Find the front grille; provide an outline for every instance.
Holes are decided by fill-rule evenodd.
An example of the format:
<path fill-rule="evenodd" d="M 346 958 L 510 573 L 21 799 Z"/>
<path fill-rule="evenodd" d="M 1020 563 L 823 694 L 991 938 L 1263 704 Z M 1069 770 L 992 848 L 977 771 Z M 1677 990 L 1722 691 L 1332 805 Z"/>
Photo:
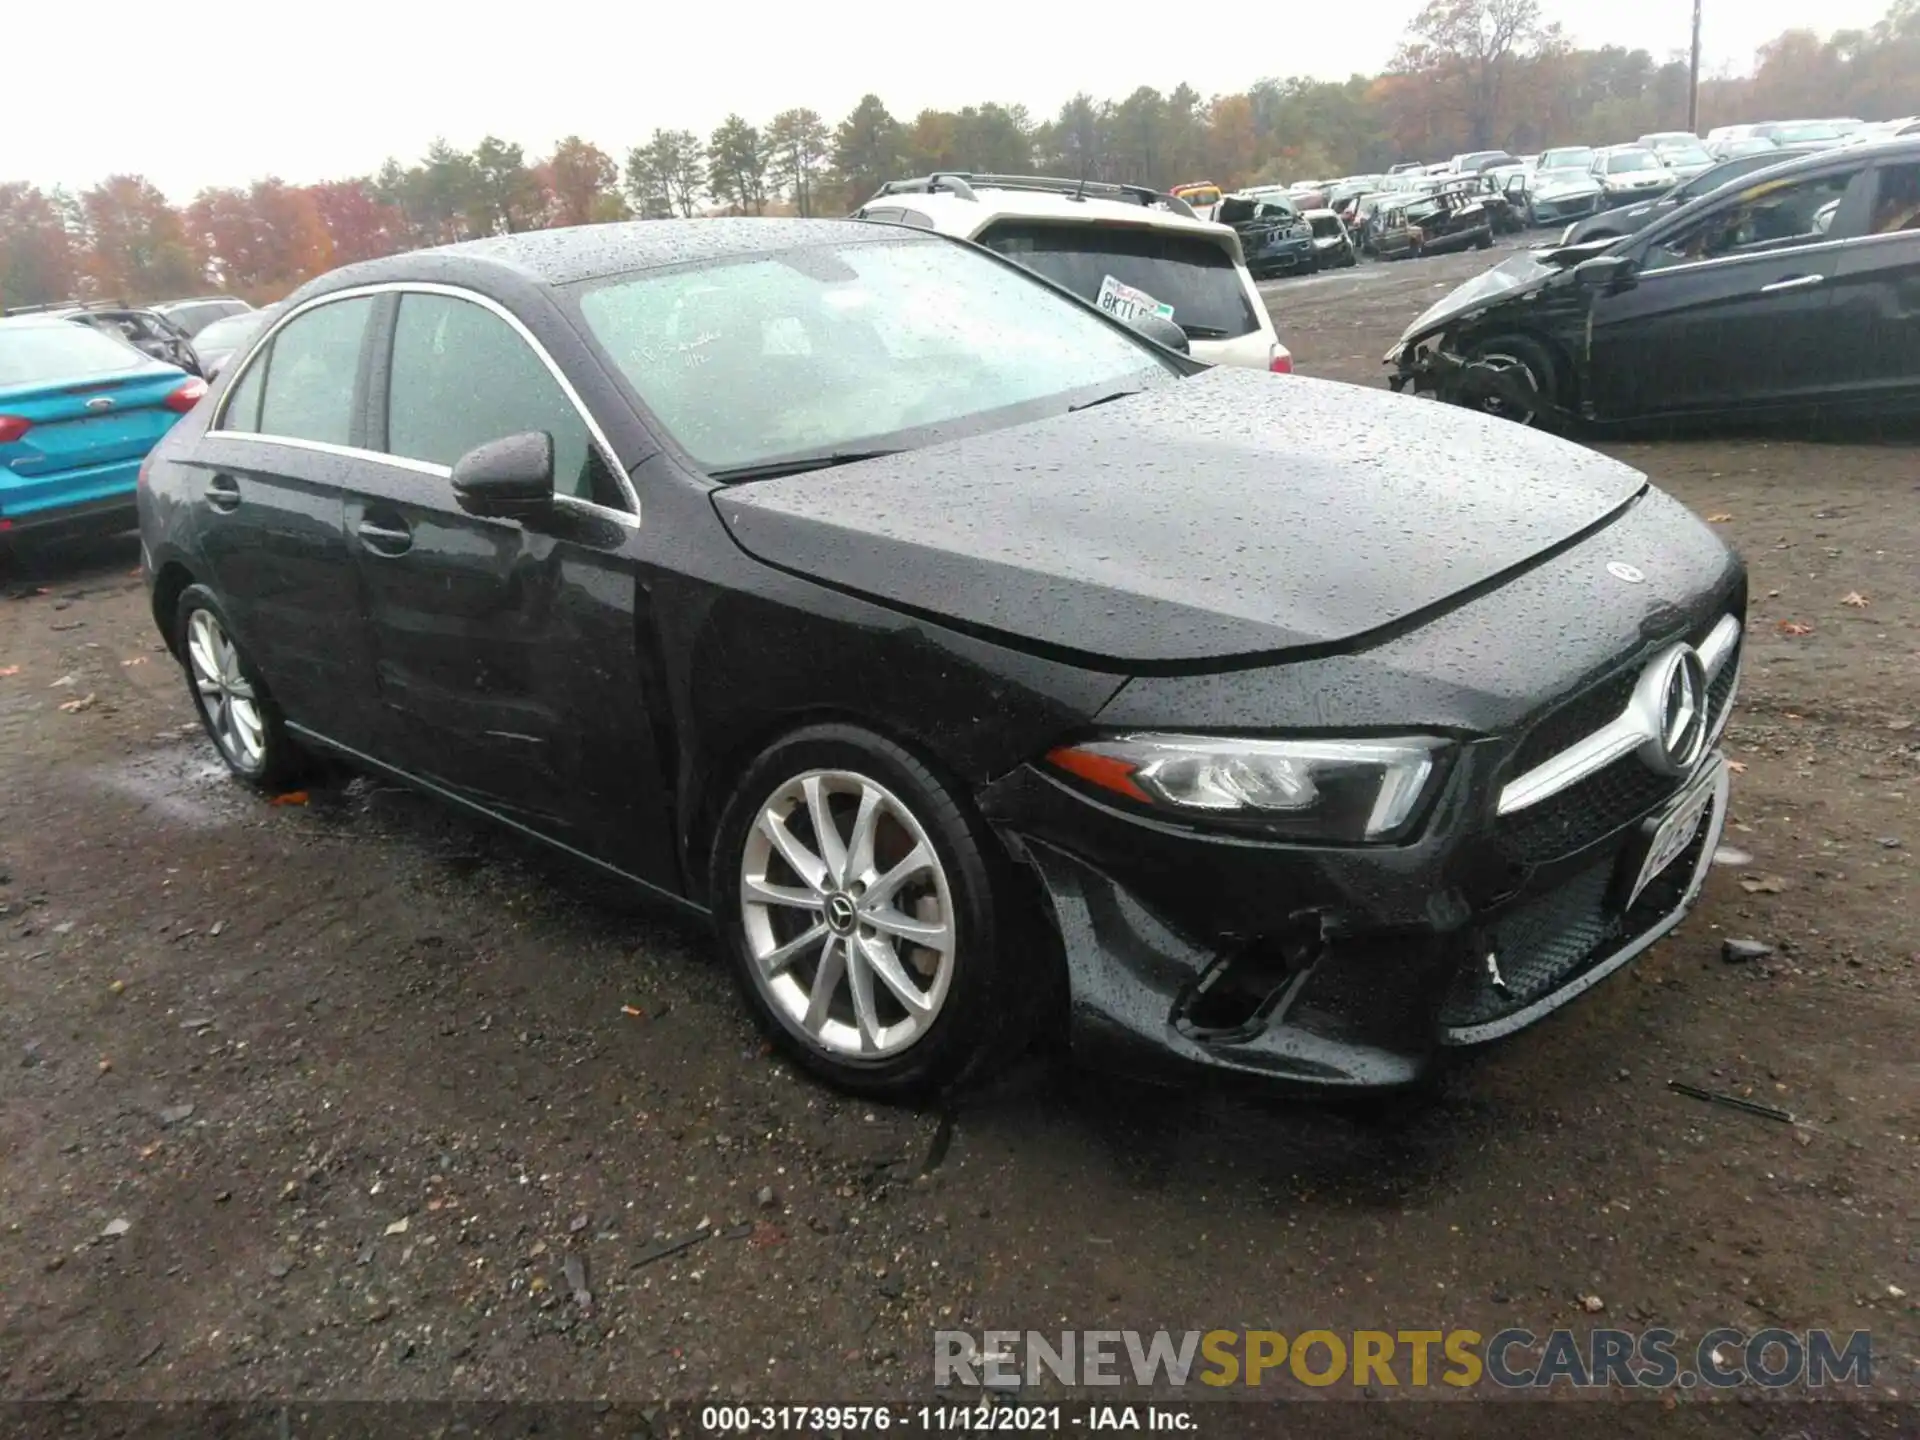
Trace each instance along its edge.
<path fill-rule="evenodd" d="M 1547 996 L 1655 927 L 1682 903 L 1712 827 L 1712 813 L 1703 816 L 1692 843 L 1642 893 L 1624 914 L 1613 908 L 1622 855 L 1619 851 L 1545 894 L 1519 903 L 1495 920 L 1460 965 L 1440 1016 L 1443 1028 L 1455 1029 L 1486 1024 L 1522 1009 Z M 1506 990 L 1495 988 L 1484 962 L 1489 950 L 1495 955 Z M 1624 855 L 1636 865 L 1642 857 L 1641 847 L 1629 847 Z"/>
<path fill-rule="evenodd" d="M 1677 788 L 1678 780 L 1657 774 L 1630 753 L 1590 776 L 1533 805 L 1499 818 L 1495 827 L 1504 855 L 1511 861 L 1528 865 L 1545 863 L 1572 854 L 1658 806 Z M 1518 778 L 1559 755 L 1617 718 L 1625 709 L 1643 672 L 1637 666 L 1592 686 L 1546 716 L 1523 736 L 1504 772 L 1509 779 Z M 1710 727 L 1717 721 L 1733 692 L 1742 650 L 1738 641 L 1706 692 Z M 1718 622 L 1718 615 L 1685 638 L 1699 646 Z"/>
<path fill-rule="evenodd" d="M 1595 686 L 1548 715 L 1525 736 L 1508 768 L 1508 774 L 1517 778 L 1558 755 L 1618 717 L 1625 708 L 1639 679 L 1638 669 L 1625 672 Z"/>
<path fill-rule="evenodd" d="M 1708 687 L 1708 710 L 1710 726 L 1718 721 L 1735 685 L 1742 657 L 1743 645 L 1738 640 L 1721 669 Z"/>
<path fill-rule="evenodd" d="M 1575 784 L 1531 806 L 1499 818 L 1495 831 L 1506 858 L 1523 865 L 1543 864 L 1574 853 L 1658 807 L 1682 783 L 1674 777 L 1656 773 L 1634 754 L 1627 754 Z"/>

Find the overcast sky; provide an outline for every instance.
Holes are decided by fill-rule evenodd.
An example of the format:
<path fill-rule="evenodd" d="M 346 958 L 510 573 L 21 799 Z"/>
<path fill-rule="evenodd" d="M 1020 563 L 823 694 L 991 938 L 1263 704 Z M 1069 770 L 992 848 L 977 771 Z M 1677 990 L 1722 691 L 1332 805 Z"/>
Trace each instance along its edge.
<path fill-rule="evenodd" d="M 296 184 L 372 171 L 389 154 L 413 160 L 437 134 L 464 148 L 491 132 L 525 145 L 530 158 L 577 132 L 619 158 L 657 125 L 708 131 L 731 110 L 759 124 L 780 109 L 805 104 L 835 122 L 871 89 L 899 116 L 987 100 L 1024 103 L 1039 118 L 1078 90 L 1116 99 L 1144 83 L 1167 89 L 1185 79 L 1204 95 L 1241 89 L 1260 76 L 1304 73 L 1333 79 L 1382 67 L 1421 0 L 1340 0 L 1335 5 L 1109 5 L 1087 0 L 973 0 L 947 9 L 879 0 L 829 0 L 817 7 L 762 0 L 546 0 L 510 7 L 495 0 L 328 0 L 300 5 L 264 0 L 201 9 L 155 8 L 150 0 L 91 0 L 86 3 L 9 5 L 5 52 L 30 59 L 8 68 L 0 177 L 82 188 L 113 172 L 143 173 L 179 202 L 206 185 L 237 184 L 269 173 Z M 1824 28 L 1867 26 L 1885 12 L 1888 0 L 1706 0 L 1705 68 L 1747 67 L 1756 46 L 1811 13 Z M 1642 46 L 1660 58 L 1687 47 L 1691 0 L 1544 0 L 1580 44 Z M 105 44 L 120 65 L 79 64 Z"/>

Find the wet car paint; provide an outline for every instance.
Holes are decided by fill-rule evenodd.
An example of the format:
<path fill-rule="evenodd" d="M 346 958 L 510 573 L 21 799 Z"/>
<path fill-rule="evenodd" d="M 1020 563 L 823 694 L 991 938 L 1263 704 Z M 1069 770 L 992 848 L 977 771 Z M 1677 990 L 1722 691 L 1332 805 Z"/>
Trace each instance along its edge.
<path fill-rule="evenodd" d="M 1470 472 L 1435 471 L 1431 456 L 1480 444 L 1481 424 L 1452 409 L 1409 410 L 1383 395 L 1338 384 L 1222 368 L 1091 410 L 822 472 L 724 491 L 717 503 L 736 541 L 769 564 L 1048 653 L 1137 669 L 1189 669 L 1294 650 L 1354 645 L 1371 633 L 1407 623 L 1525 565 L 1620 509 L 1645 477 L 1596 453 L 1509 434 Z M 1337 514 L 1343 545 L 1328 554 L 1325 525 Z"/>
<path fill-rule="evenodd" d="M 303 737 L 570 851 L 696 911 L 704 910 L 715 815 L 747 762 L 776 736 L 821 717 L 854 720 L 926 756 L 966 791 L 1034 877 L 1057 924 L 1081 1049 L 1114 1063 L 1183 1062 L 1331 1087 L 1405 1084 L 1431 1062 L 1436 998 L 1460 964 L 1459 934 L 1548 875 L 1481 874 L 1489 797 L 1530 718 L 1742 599 L 1739 564 L 1708 530 L 1622 465 L 1469 415 L 1343 386 L 1216 370 L 1078 414 L 810 476 L 721 490 L 683 464 L 576 319 L 565 281 L 765 245 L 766 227 L 720 221 L 543 234 L 360 265 L 313 283 L 292 304 L 370 283 L 458 285 L 508 306 L 560 365 L 604 432 L 639 509 L 564 505 L 536 524 L 478 520 L 378 459 L 206 435 L 216 405 L 202 405 L 169 439 L 141 496 L 145 562 L 162 631 L 184 582 L 210 582 Z M 1209 834 L 1115 809 L 1035 765 L 1062 738 L 1110 728 L 1310 730 L 1351 725 L 1432 728 L 1462 741 L 1420 833 L 1409 845 L 1345 850 Z M 1304 965 L 1286 1023 L 1205 1034 L 1176 1013 L 1225 948 L 1333 944 L 1349 963 Z M 357 515 L 376 505 L 400 511 L 413 544 L 395 567 L 353 549 Z M 1613 557 L 1627 555 L 1652 581 L 1632 588 L 1604 578 Z M 1446 481 L 1434 454 L 1473 456 L 1472 484 Z M 243 499 L 230 514 L 210 507 L 206 487 L 225 476 Z M 1237 427 L 1247 436 L 1197 463 L 1194 442 Z M 785 233 L 842 240 L 848 228 L 824 221 Z M 1341 574 L 1326 572 L 1332 532 L 1344 535 Z M 392 311 L 379 299 L 370 351 Z"/>

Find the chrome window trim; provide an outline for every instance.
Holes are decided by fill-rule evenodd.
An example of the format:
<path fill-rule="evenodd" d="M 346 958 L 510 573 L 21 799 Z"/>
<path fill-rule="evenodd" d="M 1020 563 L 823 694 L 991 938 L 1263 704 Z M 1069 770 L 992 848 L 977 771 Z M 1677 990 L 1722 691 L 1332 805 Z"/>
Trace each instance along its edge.
<path fill-rule="evenodd" d="M 222 429 L 230 400 L 258 356 L 289 322 L 325 304 L 370 296 L 413 293 L 440 295 L 476 304 L 506 322 L 539 359 L 581 419 L 632 509 L 626 512 L 573 496 L 557 496 L 637 530 L 641 525 L 640 500 L 624 467 L 619 463 L 610 441 L 550 353 L 515 314 L 490 297 L 465 287 L 429 281 L 388 281 L 352 287 L 311 298 L 281 315 L 251 345 L 224 390 L 206 434 L 207 438 L 240 438 L 294 446 L 345 457 L 380 460 L 425 473 L 450 476 L 450 468 L 393 454 L 255 432 Z"/>
<path fill-rule="evenodd" d="M 376 462 L 442 478 L 450 478 L 451 471 L 449 467 L 362 448 L 292 437 L 244 431 L 209 430 L 203 438 L 247 442 L 290 447 L 330 456 Z"/>
<path fill-rule="evenodd" d="M 1650 663 L 1621 714 L 1586 737 L 1508 783 L 1500 793 L 1496 814 L 1504 816 L 1533 806 L 1583 780 L 1662 734 L 1657 696 L 1651 694 L 1645 678 L 1659 673 L 1660 664 L 1669 650 Z M 1738 616 L 1725 615 L 1696 649 L 1709 685 L 1716 679 L 1733 654 L 1743 628 Z M 1707 737 L 1702 745 L 1702 754 L 1710 754 L 1725 728 L 1738 687 L 1737 673 L 1733 687 L 1717 715 L 1710 717 Z"/>

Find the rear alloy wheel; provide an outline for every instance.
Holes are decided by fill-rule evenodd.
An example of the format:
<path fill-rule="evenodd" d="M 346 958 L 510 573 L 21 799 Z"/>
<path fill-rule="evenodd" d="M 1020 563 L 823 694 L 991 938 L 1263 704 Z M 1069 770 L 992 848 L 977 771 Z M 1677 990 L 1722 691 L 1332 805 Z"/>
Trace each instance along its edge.
<path fill-rule="evenodd" d="M 746 997 L 764 1026 L 801 1064 L 844 1088 L 882 1096 L 904 1095 L 959 1080 L 1023 1026 L 1011 1022 L 1033 1007 L 1004 998 L 1002 923 L 995 904 L 1008 866 L 937 778 L 898 746 L 847 726 L 820 726 L 778 744 L 754 764 L 721 822 L 713 869 L 714 910 Z"/>
<path fill-rule="evenodd" d="M 182 593 L 176 612 L 176 652 L 185 671 L 193 704 L 229 769 L 241 780 L 265 789 L 278 788 L 294 777 L 304 758 L 286 734 L 278 709 L 250 661 L 231 635 L 226 619 L 208 589 L 195 584 Z"/>

